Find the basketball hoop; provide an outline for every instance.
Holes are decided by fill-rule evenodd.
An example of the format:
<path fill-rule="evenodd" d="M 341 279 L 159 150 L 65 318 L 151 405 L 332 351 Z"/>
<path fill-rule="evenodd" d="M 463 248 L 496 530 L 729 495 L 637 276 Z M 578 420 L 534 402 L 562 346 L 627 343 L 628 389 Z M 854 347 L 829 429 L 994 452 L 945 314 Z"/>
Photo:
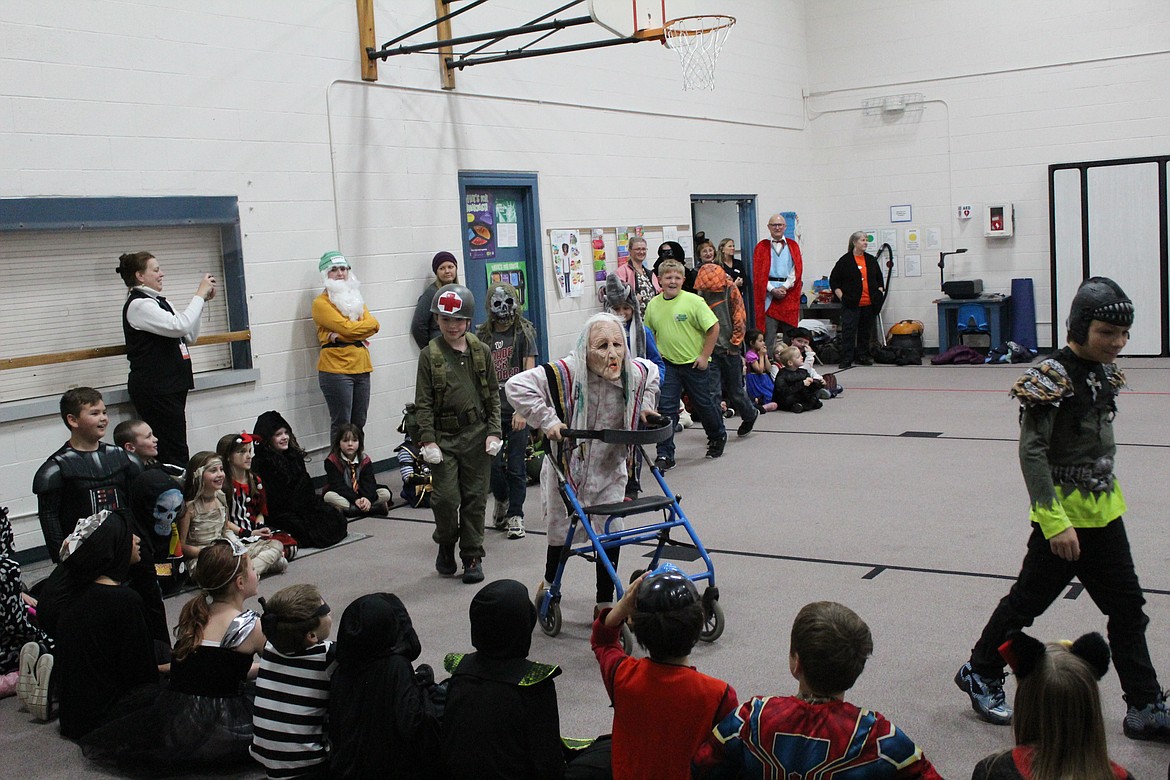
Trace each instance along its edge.
<path fill-rule="evenodd" d="M 678 18 L 665 23 L 663 29 L 663 39 L 666 46 L 678 52 L 682 69 L 684 90 L 700 89 L 711 90 L 715 89 L 715 71 L 717 59 L 731 28 L 736 22 L 735 17 L 724 15 L 697 15 Z"/>

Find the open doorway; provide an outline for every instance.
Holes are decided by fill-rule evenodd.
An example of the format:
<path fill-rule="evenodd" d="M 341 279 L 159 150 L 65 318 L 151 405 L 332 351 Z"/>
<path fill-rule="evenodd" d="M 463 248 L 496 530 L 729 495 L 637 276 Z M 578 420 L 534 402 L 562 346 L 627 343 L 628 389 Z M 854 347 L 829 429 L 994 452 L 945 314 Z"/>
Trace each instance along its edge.
<path fill-rule="evenodd" d="M 735 240 L 735 259 L 745 275 L 745 283 L 741 289 L 748 314 L 749 323 L 754 326 L 754 310 L 751 299 L 752 282 L 751 255 L 758 238 L 756 195 L 728 194 L 695 194 L 691 196 L 692 228 L 694 234 L 701 232 L 717 246 L 725 237 Z"/>

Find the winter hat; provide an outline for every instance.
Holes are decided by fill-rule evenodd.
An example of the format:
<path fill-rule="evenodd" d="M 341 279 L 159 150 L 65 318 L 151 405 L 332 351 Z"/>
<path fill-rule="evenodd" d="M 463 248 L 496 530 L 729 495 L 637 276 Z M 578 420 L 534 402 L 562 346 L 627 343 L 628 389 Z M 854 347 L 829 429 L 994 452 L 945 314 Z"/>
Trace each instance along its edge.
<path fill-rule="evenodd" d="M 452 253 L 444 250 L 436 253 L 432 260 L 432 272 L 437 273 L 439 266 L 446 262 L 450 262 L 458 266 L 458 262 Z"/>
<path fill-rule="evenodd" d="M 333 267 L 350 268 L 349 263 L 343 254 L 338 251 L 328 251 L 322 255 L 319 264 L 319 271 L 326 272 Z"/>

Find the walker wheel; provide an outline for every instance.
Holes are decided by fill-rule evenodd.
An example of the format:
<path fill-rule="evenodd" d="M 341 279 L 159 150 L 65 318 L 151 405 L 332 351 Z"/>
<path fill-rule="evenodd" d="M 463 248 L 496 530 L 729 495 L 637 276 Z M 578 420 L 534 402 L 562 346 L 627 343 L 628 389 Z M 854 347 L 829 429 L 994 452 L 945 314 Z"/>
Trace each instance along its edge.
<path fill-rule="evenodd" d="M 562 626 L 562 617 L 559 598 L 553 598 L 544 613 L 540 615 L 538 620 L 541 629 L 547 636 L 554 637 L 559 634 Z"/>
<path fill-rule="evenodd" d="M 714 642 L 722 635 L 725 625 L 725 619 L 723 611 L 718 601 L 712 600 L 710 612 L 706 614 L 704 624 L 700 634 L 700 639 L 707 642 Z"/>
<path fill-rule="evenodd" d="M 623 622 L 621 629 L 621 642 L 624 652 L 628 655 L 632 655 L 635 644 L 631 630 L 627 624 Z"/>

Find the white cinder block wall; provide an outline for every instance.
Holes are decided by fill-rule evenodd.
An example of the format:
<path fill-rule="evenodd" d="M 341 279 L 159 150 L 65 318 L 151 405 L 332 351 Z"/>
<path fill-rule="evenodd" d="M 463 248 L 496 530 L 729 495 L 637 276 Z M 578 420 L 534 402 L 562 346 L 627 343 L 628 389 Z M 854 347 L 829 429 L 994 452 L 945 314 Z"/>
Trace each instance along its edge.
<path fill-rule="evenodd" d="M 211 0 L 195 5 L 177 0 L 9 0 L 0 6 L 0 197 L 218 195 L 238 196 L 258 384 L 195 393 L 188 408 L 193 449 L 208 447 L 223 433 L 248 427 L 268 407 L 283 411 L 306 446 L 323 447 L 328 424 L 315 377 L 316 346 L 307 310 L 319 287 L 315 258 L 332 247 L 351 255 L 382 329 L 371 346 L 376 365 L 369 437 L 373 458 L 390 456 L 401 406 L 411 396 L 416 352 L 405 331 L 435 250 L 457 248 L 461 229 L 456 176 L 460 170 L 527 171 L 539 175 L 541 227 L 688 224 L 691 193 L 757 193 L 760 224 L 778 207 L 800 211 L 809 281 L 830 269 L 852 229 L 888 227 L 889 205 L 912 203 L 915 227 L 941 227 L 944 247 L 967 246 L 970 254 L 948 260 L 955 277 L 981 276 L 991 291 L 1006 290 L 1016 275 L 1035 278 L 1039 318 L 1048 316 L 1047 167 L 1050 163 L 1167 153 L 1169 5 L 1157 0 L 1105 4 L 1083 0 L 1031 0 L 1027 3 L 881 0 L 709 0 L 740 18 L 720 61 L 717 93 L 683 93 L 674 56 L 653 43 L 475 68 L 458 73 L 456 92 L 440 93 L 434 55 L 401 56 L 381 65 L 378 85 L 360 83 L 355 5 L 348 0 L 294 0 L 276 5 Z M 67 435 L 56 416 L 0 424 L 0 501 L 13 509 L 21 550 L 40 544 L 30 483 L 36 467 Z M 922 318 L 933 344 L 938 255 L 923 250 L 923 277 L 896 280 L 886 319 Z M 521 23 L 556 4 L 500 0 L 455 20 L 454 34 Z M 1017 236 L 1007 240 L 984 240 L 980 219 L 962 225 L 952 215 L 953 205 L 1014 201 Z M 376 31 L 381 42 L 434 16 L 432 0 L 379 0 Z M 546 279 L 551 349 L 563 352 L 591 307 L 588 298 L 560 303 Z M 928 99 L 921 115 L 862 118 L 862 99 L 919 91 Z M 587 31 L 574 29 L 556 41 L 584 39 Z M 1041 322 L 1040 342 L 1051 341 L 1048 323 Z"/>
<path fill-rule="evenodd" d="M 254 357 L 259 383 L 192 394 L 188 406 L 191 450 L 213 447 L 220 434 L 250 428 L 258 412 L 281 409 L 306 447 L 325 447 L 328 423 L 316 376 L 317 345 L 308 306 L 321 287 L 315 261 L 326 249 L 339 248 L 351 256 L 382 330 L 370 347 L 376 364 L 368 439 L 374 459 L 391 457 L 402 405 L 412 397 L 417 351 L 406 333 L 415 301 L 430 277 L 430 258 L 438 248 L 458 251 L 461 225 L 456 173 L 462 170 L 534 171 L 539 177 L 541 227 L 690 224 L 690 192 L 756 192 L 763 202 L 805 203 L 809 176 L 800 91 L 806 83 L 802 3 L 767 0 L 734 3 L 740 24 L 723 58 L 719 93 L 683 93 L 675 55 L 651 43 L 460 71 L 455 92 L 441 92 L 434 55 L 401 56 L 381 65 L 378 85 L 360 82 L 355 4 L 301 0 L 276 5 L 152 0 L 137 3 L 11 0 L 0 8 L 0 197 L 231 195 L 238 196 Z M 57 416 L 0 424 L 0 501 L 12 509 L 21 550 L 41 545 L 30 484 L 37 466 L 68 436 Z M 561 303 L 546 279 L 551 350 L 563 353 L 594 306 L 590 297 Z M 519 24 L 549 8 L 524 0 L 511 0 L 455 20 L 454 35 Z M 435 17 L 432 0 L 384 0 L 376 6 L 379 42 Z M 791 40 L 777 48 L 767 34 L 782 25 L 792 27 Z M 595 38 L 602 33 L 575 29 L 556 41 Z M 112 423 L 129 416 L 129 409 L 113 408 Z M 309 468 L 321 471 L 319 451 Z"/>
<path fill-rule="evenodd" d="M 813 161 L 812 208 L 802 216 L 807 276 L 828 272 L 855 229 L 889 227 L 889 205 L 913 204 L 913 227 L 941 227 L 944 250 L 967 246 L 969 253 L 947 258 L 947 278 L 982 278 L 988 292 L 1009 292 L 1013 277 L 1034 279 L 1040 345 L 1052 344 L 1048 176 L 1049 164 L 1166 154 L 1170 149 L 1170 87 L 1165 76 L 1170 63 L 1170 4 L 1151 0 L 1106 4 L 1083 0 L 883 2 L 810 2 L 806 4 L 809 69 L 809 142 Z M 925 322 L 927 344 L 938 344 L 934 300 L 939 297 L 938 249 L 922 251 L 922 277 L 894 279 L 884 314 L 885 325 L 907 317 Z M 865 117 L 860 109 L 865 98 L 920 92 L 927 101 L 921 114 Z M 1002 201 L 1016 204 L 1014 238 L 984 238 L 982 205 Z M 953 208 L 961 203 L 976 205 L 977 215 L 967 223 L 957 219 Z"/>

